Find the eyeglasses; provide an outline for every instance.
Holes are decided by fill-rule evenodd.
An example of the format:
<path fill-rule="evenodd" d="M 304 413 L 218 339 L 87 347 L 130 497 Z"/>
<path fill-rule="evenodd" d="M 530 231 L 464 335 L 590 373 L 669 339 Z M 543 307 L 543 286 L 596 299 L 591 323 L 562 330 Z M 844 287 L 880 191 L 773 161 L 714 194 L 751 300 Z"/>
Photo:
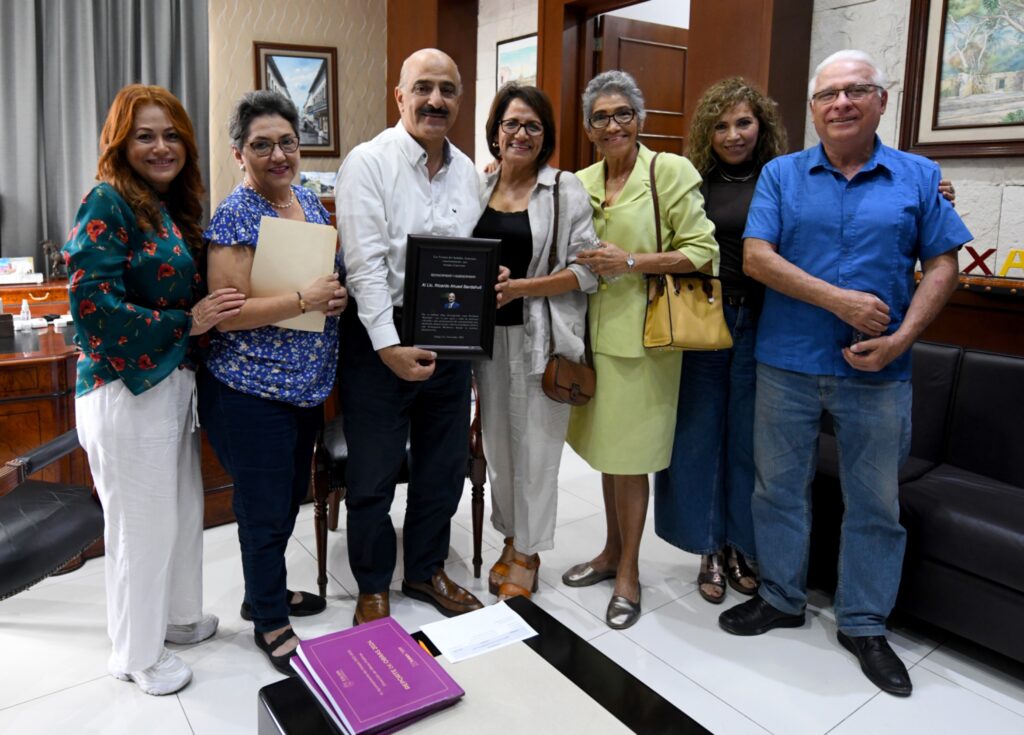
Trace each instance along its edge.
<path fill-rule="evenodd" d="M 525 129 L 527 134 L 532 137 L 542 135 L 544 131 L 543 125 L 541 123 L 534 121 L 523 123 L 514 119 L 504 119 L 499 122 L 501 130 L 510 136 L 516 135 L 521 128 Z"/>
<path fill-rule="evenodd" d="M 613 119 L 620 125 L 625 125 L 631 122 L 636 116 L 636 111 L 631 108 L 625 108 L 617 111 L 610 115 L 603 113 L 597 113 L 591 116 L 589 120 L 591 127 L 597 129 L 602 129 L 608 126 L 609 122 Z"/>
<path fill-rule="evenodd" d="M 257 157 L 267 157 L 271 155 L 275 146 L 279 147 L 284 154 L 293 153 L 298 150 L 300 143 L 299 139 L 294 136 L 286 136 L 274 142 L 265 139 L 261 139 L 248 143 L 250 148 Z"/>
<path fill-rule="evenodd" d="M 849 101 L 859 101 L 865 98 L 877 90 L 879 91 L 883 89 L 880 85 L 870 84 L 854 84 L 841 89 L 828 89 L 812 94 L 811 99 L 815 102 L 821 104 L 830 104 L 836 101 L 840 93 L 844 93 Z"/>

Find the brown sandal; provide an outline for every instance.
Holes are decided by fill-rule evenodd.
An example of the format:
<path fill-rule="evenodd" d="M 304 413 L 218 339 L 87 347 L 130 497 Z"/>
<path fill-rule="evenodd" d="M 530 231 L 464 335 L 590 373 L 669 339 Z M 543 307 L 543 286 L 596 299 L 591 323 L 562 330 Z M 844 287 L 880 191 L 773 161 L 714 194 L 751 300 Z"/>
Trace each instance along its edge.
<path fill-rule="evenodd" d="M 699 593 L 708 603 L 719 604 L 725 600 L 726 581 L 723 556 L 720 552 L 709 555 L 702 555 L 700 569 L 697 580 Z M 711 587 L 715 592 L 708 592 L 704 587 Z"/>
<path fill-rule="evenodd" d="M 755 594 L 759 585 L 757 574 L 753 571 L 742 553 L 731 547 L 727 547 L 726 552 L 727 581 L 730 587 L 739 593 L 750 596 Z"/>
<path fill-rule="evenodd" d="M 518 596 L 522 596 L 528 599 L 539 589 L 539 576 L 538 572 L 540 564 L 540 559 L 539 554 L 535 554 L 525 560 L 515 557 L 512 558 L 511 562 L 522 568 L 533 572 L 533 577 L 530 589 L 525 588 L 515 583 L 508 581 L 504 581 L 500 586 L 498 592 L 498 597 L 499 601 Z"/>
<path fill-rule="evenodd" d="M 492 567 L 489 573 L 488 582 L 488 587 L 491 594 L 498 595 L 501 584 L 506 581 L 509 574 L 509 566 L 514 556 L 513 536 L 504 538 L 504 545 L 499 558 Z"/>

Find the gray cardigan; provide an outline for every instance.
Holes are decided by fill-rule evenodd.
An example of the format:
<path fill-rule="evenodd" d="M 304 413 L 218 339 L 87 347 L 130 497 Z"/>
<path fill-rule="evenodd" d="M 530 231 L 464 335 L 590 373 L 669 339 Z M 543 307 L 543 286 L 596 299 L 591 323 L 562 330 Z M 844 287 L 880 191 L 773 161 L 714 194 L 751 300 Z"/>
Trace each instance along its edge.
<path fill-rule="evenodd" d="M 596 240 L 590 198 L 575 175 L 564 171 L 559 180 L 559 194 L 560 198 L 555 272 L 568 268 L 576 275 L 580 289 L 552 297 L 524 297 L 524 326 L 529 352 L 529 374 L 543 373 L 550 353 L 549 336 L 553 327 L 555 353 L 579 362 L 583 356 L 587 294 L 597 291 L 598 279 L 589 269 L 575 263 L 575 256 L 585 244 Z M 549 253 L 552 246 L 554 207 L 553 192 L 557 170 L 546 164 L 540 171 L 527 208 L 532 234 L 533 252 L 527 272 L 529 278 L 548 275 Z M 484 178 L 481 196 L 481 207 L 486 206 L 498 181 L 499 170 Z"/>

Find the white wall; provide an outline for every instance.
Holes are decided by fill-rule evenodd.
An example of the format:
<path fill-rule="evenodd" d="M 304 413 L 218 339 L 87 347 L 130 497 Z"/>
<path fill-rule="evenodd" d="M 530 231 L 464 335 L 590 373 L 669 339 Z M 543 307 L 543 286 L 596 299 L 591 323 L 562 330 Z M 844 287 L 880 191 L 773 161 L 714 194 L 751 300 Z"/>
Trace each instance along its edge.
<path fill-rule="evenodd" d="M 856 48 L 869 52 L 883 68 L 890 79 L 888 108 L 882 119 L 878 134 L 886 145 L 897 146 L 902 104 L 909 4 L 906 0 L 867 0 L 851 6 L 850 0 L 814 0 L 809 76 L 818 63 L 830 54 L 844 48 Z M 1012 248 L 1024 248 L 1024 158 L 955 159 L 937 159 L 945 176 L 953 180 L 957 193 L 957 209 L 976 239 L 972 246 L 979 252 L 995 247 L 998 253 L 986 261 L 990 269 L 996 274 Z M 818 142 L 808 113 L 805 144 L 809 146 Z M 973 259 L 963 251 L 960 266 L 965 268 Z M 1007 276 L 1024 278 L 1024 269 L 1010 270 Z M 971 275 L 982 275 L 976 268 Z"/>
<path fill-rule="evenodd" d="M 645 2 L 609 12 L 608 14 L 620 17 L 682 28 L 689 28 L 690 0 L 648 0 Z"/>
<path fill-rule="evenodd" d="M 466 153 L 472 156 L 480 169 L 493 159 L 485 142 L 485 125 L 489 109 L 496 91 L 496 46 L 498 42 L 537 32 L 538 0 L 480 0 L 478 20 L 478 45 L 475 122 L 476 137 L 474 150 Z"/>

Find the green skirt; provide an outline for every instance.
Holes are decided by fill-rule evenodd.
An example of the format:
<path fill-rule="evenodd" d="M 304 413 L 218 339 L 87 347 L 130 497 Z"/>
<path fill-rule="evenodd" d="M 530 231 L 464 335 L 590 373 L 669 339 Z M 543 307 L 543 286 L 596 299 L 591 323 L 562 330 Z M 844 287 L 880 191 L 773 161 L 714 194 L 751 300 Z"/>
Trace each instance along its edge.
<path fill-rule="evenodd" d="M 597 385 L 594 398 L 586 404 L 572 409 L 567 439 L 571 447 L 595 469 L 603 473 L 618 475 L 641 475 L 665 469 L 670 463 L 675 426 L 682 360 L 682 352 L 649 352 L 642 358 L 626 358 L 594 353 L 594 365 L 597 376 Z"/>

